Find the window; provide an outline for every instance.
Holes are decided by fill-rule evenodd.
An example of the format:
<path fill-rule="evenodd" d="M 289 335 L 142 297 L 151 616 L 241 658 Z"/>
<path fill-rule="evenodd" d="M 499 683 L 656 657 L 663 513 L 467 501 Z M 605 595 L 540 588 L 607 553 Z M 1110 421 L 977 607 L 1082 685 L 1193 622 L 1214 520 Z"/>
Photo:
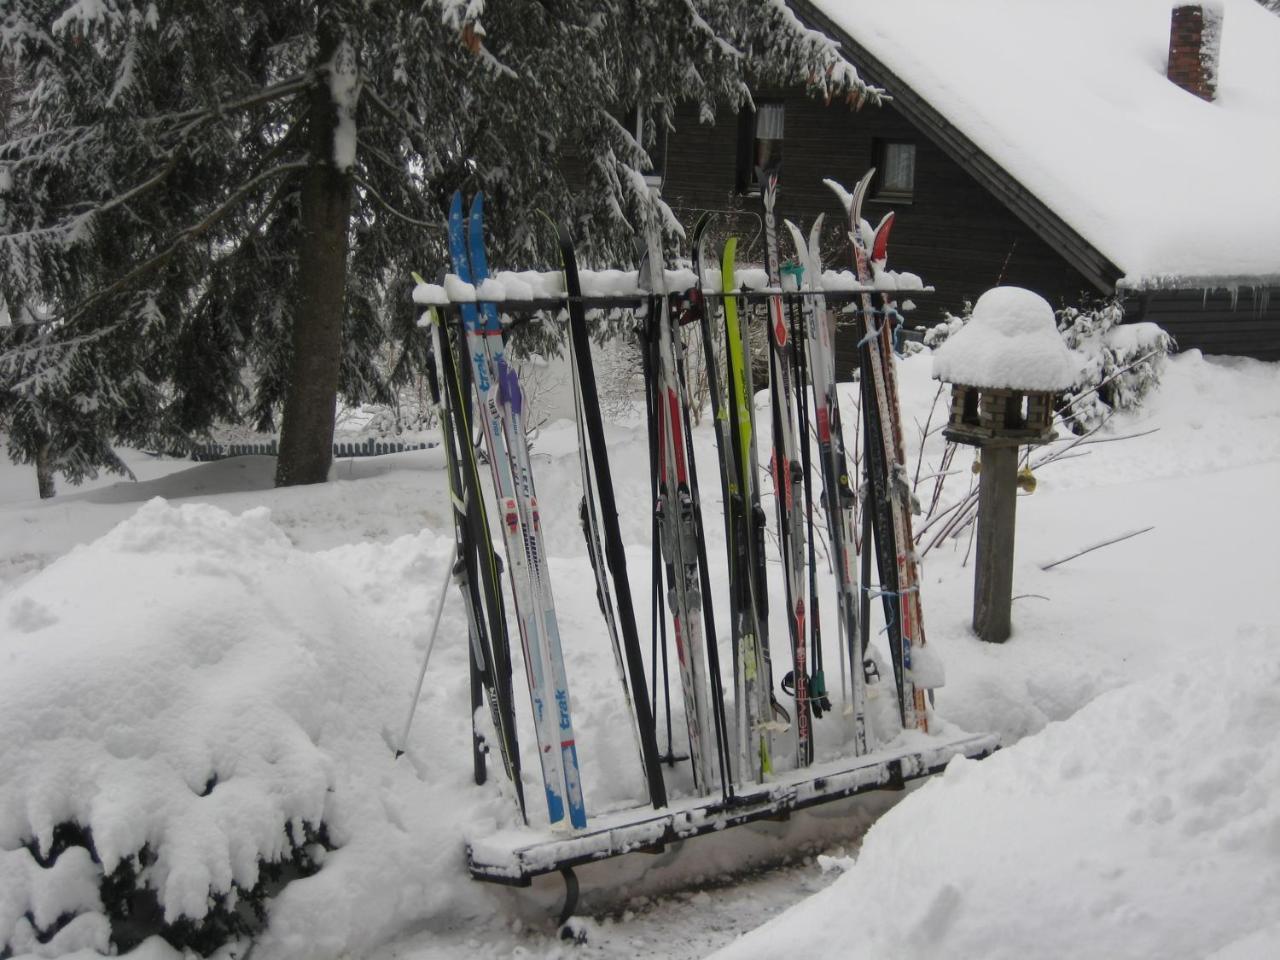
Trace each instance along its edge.
<path fill-rule="evenodd" d="M 878 172 L 874 195 L 876 199 L 899 201 L 909 200 L 913 197 L 914 189 L 916 148 L 914 143 L 902 141 L 878 141 L 876 147 L 877 168 Z"/>
<path fill-rule="evenodd" d="M 737 189 L 740 194 L 757 194 L 760 188 L 761 172 L 780 169 L 783 155 L 785 113 L 784 104 L 780 102 L 762 102 L 755 111 L 744 110 L 740 115 Z"/>

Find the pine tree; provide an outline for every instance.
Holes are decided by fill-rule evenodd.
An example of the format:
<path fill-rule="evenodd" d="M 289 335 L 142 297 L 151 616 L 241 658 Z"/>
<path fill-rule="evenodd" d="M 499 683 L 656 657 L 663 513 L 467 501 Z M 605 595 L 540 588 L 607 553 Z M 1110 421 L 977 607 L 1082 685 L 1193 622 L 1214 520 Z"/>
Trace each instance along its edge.
<path fill-rule="evenodd" d="M 0 17 L 0 54 L 13 58 L 28 94 L 17 100 L 21 123 L 0 147 L 0 295 L 39 331 L 40 355 L 59 356 L 49 389 L 68 398 L 87 388 L 99 412 L 95 428 L 166 443 L 247 416 L 266 428 L 283 406 L 278 484 L 324 481 L 329 468 L 336 396 L 355 402 L 388 400 L 373 357 L 389 339 L 400 347 L 396 376 L 408 376 L 427 350 L 413 323 L 408 271 L 443 269 L 443 202 L 456 187 L 490 193 L 498 262 L 534 255 L 540 244 L 537 208 L 570 216 L 594 238 L 601 257 L 631 250 L 628 222 L 657 215 L 638 175 L 649 159 L 618 117 L 643 104 L 655 123 L 667 123 L 676 100 L 695 100 L 706 119 L 747 102 L 751 85 L 805 82 L 816 94 L 861 97 L 868 91 L 827 39 L 802 27 L 782 0 L 606 0 L 592 4 L 520 0 L 301 0 L 201 2 L 14 0 Z M 571 184 L 560 161 L 571 152 L 586 158 L 584 182 Z"/>

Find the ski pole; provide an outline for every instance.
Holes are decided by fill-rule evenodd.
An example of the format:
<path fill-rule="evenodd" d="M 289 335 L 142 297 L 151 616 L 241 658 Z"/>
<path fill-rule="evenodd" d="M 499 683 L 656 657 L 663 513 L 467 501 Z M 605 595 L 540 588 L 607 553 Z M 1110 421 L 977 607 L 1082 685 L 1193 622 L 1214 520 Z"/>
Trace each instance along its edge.
<path fill-rule="evenodd" d="M 453 578 L 453 570 L 457 556 L 457 544 L 456 539 L 452 545 L 444 576 L 438 596 L 435 613 L 428 643 L 409 710 L 400 740 L 400 747 L 394 755 L 398 759 L 407 749 L 407 741 L 423 685 L 429 662 L 437 637 L 449 585 Z"/>

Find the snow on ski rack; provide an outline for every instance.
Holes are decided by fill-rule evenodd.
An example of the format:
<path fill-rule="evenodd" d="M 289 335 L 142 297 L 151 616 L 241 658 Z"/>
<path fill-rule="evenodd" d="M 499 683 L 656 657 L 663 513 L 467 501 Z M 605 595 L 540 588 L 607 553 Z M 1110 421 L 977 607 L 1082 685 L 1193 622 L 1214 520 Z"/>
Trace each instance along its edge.
<path fill-rule="evenodd" d="M 418 283 L 413 290 L 413 301 L 421 306 L 446 306 L 463 303 L 495 303 L 505 312 L 536 311 L 564 308 L 568 300 L 560 273 L 536 271 L 500 271 L 485 280 L 478 288 L 451 274 L 446 275 L 443 284 Z M 787 299 L 824 295 L 831 304 L 851 303 L 863 293 L 902 293 L 927 294 L 935 291 L 914 274 L 884 270 L 876 273 L 873 284 L 862 285 L 850 270 L 823 272 L 821 289 L 813 292 L 790 290 L 782 292 Z M 582 300 L 589 309 L 602 308 L 633 309 L 642 306 L 650 295 L 639 286 L 636 271 L 601 270 L 582 272 Z M 735 275 L 740 287 L 728 293 L 749 302 L 760 301 L 779 292 L 776 287 L 771 288 L 763 269 L 744 269 Z M 691 270 L 665 270 L 668 291 L 685 291 L 695 286 L 696 280 Z M 718 271 L 709 270 L 703 293 L 710 299 L 719 300 L 725 297 Z"/>
<path fill-rule="evenodd" d="M 490 835 L 468 838 L 466 849 L 469 870 L 473 879 L 513 886 L 528 886 L 534 877 L 636 852 L 660 853 L 664 845 L 760 820 L 786 819 L 793 812 L 874 790 L 902 788 L 907 781 L 936 774 L 956 755 L 978 760 L 993 753 L 999 744 L 997 735 L 958 732 L 952 735 L 907 734 L 897 748 L 892 745 L 860 757 L 843 758 L 780 774 L 766 784 L 747 784 L 727 803 L 718 792 L 712 796 L 678 799 L 663 809 L 635 808 L 594 816 L 586 829 L 569 835 L 528 828 L 506 829 Z"/>

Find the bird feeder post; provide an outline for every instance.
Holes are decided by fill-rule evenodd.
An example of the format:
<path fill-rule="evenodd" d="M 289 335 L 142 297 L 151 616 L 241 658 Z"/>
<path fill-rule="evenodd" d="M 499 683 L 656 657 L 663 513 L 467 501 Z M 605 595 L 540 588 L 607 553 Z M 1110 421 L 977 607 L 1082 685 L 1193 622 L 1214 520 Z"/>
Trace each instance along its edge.
<path fill-rule="evenodd" d="M 988 446 L 981 449 L 981 469 L 979 481 L 975 582 L 972 627 L 979 637 L 989 642 L 1004 642 L 1010 635 L 1016 504 L 1018 447 L 1009 446 Z"/>
<path fill-rule="evenodd" d="M 1054 395 L 1070 386 L 1077 370 L 1072 356 L 1057 333 L 1052 307 L 1038 295 L 1018 288 L 1000 287 L 985 293 L 975 306 L 972 320 L 941 347 L 935 356 L 934 377 L 953 383 L 951 417 L 943 433 L 948 440 L 978 447 L 981 459 L 973 620 L 973 630 L 986 642 L 1004 642 L 1011 634 L 1011 610 L 1019 446 L 1044 444 L 1056 438 L 1052 426 Z"/>

